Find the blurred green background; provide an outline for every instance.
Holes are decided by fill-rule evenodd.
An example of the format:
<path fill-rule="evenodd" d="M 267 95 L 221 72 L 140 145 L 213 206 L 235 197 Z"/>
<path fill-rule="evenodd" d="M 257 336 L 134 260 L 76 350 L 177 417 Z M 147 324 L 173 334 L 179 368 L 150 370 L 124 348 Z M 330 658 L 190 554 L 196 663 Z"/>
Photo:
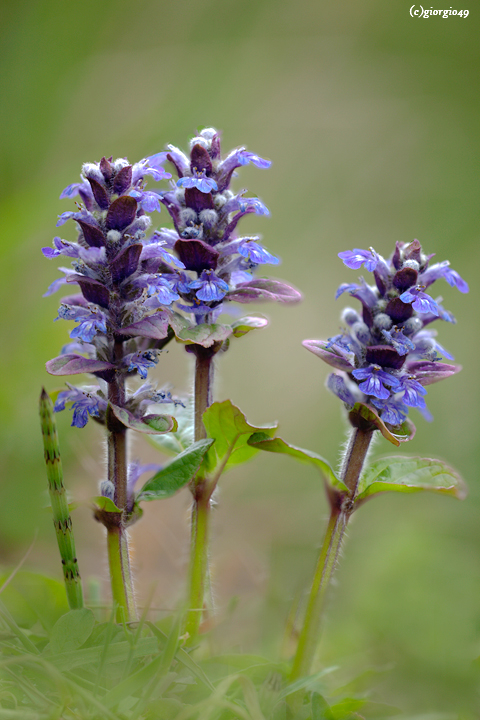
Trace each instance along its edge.
<path fill-rule="evenodd" d="M 40 297 L 58 272 L 39 252 L 56 235 L 56 215 L 74 206 L 57 198 L 66 185 L 77 180 L 82 163 L 110 155 L 136 160 L 161 150 L 167 142 L 186 148 L 197 128 L 213 125 L 223 131 L 223 152 L 240 145 L 274 161 L 269 171 L 243 167 L 235 185 L 261 197 L 271 211 L 271 218 L 247 217 L 241 233 L 262 233 L 267 247 L 284 261 L 272 274 L 290 281 L 305 293 L 304 304 L 293 307 L 257 306 L 272 320 L 268 328 L 236 342 L 222 359 L 215 396 L 234 400 L 252 422 L 280 421 L 282 437 L 337 461 L 346 426 L 337 400 L 323 388 L 328 368 L 301 347 L 301 339 L 335 335 L 343 302 L 333 300 L 338 284 L 358 277 L 336 258 L 340 250 L 371 247 L 388 256 L 396 241 L 420 240 L 426 251 L 446 260 L 472 285 L 468 297 L 444 284 L 435 288 L 457 317 L 459 326 L 440 325 L 440 340 L 464 367 L 463 373 L 429 389 L 428 402 L 436 420 L 431 425 L 418 416 L 417 436 L 403 451 L 446 459 L 465 476 L 471 491 L 465 502 L 434 496 L 386 496 L 366 505 L 354 520 L 331 598 L 320 655 L 321 664 L 339 664 L 355 673 L 374 668 L 381 698 L 412 712 L 477 712 L 479 699 L 473 661 L 480 653 L 480 501 L 478 423 L 479 290 L 475 281 L 479 266 L 478 173 L 480 144 L 478 131 L 479 17 L 471 2 L 469 18 L 411 18 L 408 3 L 376 0 L 136 0 L 85 0 L 77 4 L 48 0 L 1 3 L 1 266 L 3 375 L 0 390 L 2 421 L 2 477 L 0 491 L 0 562 L 11 568 L 37 537 L 26 566 L 61 577 L 44 491 L 45 481 L 36 404 L 42 383 L 52 391 L 59 384 L 43 367 L 67 339 L 67 325 L 53 322 L 60 296 Z M 224 478 L 215 515 L 212 556 L 220 625 L 214 636 L 219 648 L 279 654 L 284 623 L 293 598 L 308 586 L 327 511 L 319 477 L 310 469 L 268 454 Z M 169 501 L 147 505 L 145 519 L 132 530 L 141 604 L 153 592 L 154 607 L 173 608 L 183 590 L 188 544 L 188 496 L 186 492 Z M 58 417 L 67 482 L 75 497 L 86 502 L 104 473 L 104 450 L 96 428 L 72 429 L 66 412 Z M 97 578 L 108 597 L 102 530 L 83 506 L 75 514 L 79 562 L 84 578 Z M 180 392 L 190 389 L 190 361 L 181 346 L 164 355 L 152 376 Z M 156 451 L 136 439 L 131 454 L 153 461 Z M 396 451 L 382 439 L 373 449 L 376 456 Z M 66 225 L 61 236 L 73 240 L 74 228 Z M 168 225 L 165 212 L 155 222 Z"/>

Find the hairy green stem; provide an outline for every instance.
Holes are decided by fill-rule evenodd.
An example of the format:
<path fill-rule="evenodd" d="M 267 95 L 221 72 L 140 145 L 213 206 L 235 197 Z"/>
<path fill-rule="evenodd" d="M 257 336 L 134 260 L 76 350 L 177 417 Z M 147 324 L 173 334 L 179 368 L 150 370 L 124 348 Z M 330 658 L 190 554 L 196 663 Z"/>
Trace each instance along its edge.
<path fill-rule="evenodd" d="M 112 594 L 113 600 L 117 608 L 116 622 L 124 622 L 136 621 L 138 617 L 135 603 L 134 586 L 130 563 L 128 543 L 128 537 L 125 525 L 125 517 L 127 510 L 127 447 L 126 438 L 127 428 L 108 410 L 107 415 L 108 478 L 114 485 L 114 503 L 122 512 L 121 516 L 116 518 L 117 521 L 106 524 L 107 534 L 107 546 Z M 108 386 L 108 398 L 111 403 L 123 407 L 125 400 L 125 390 L 124 379 L 119 373 Z M 123 356 L 123 342 L 114 342 L 114 360 L 118 362 Z"/>
<path fill-rule="evenodd" d="M 116 620 L 118 623 L 134 621 L 138 619 L 136 609 L 132 576 L 130 565 L 127 535 L 125 528 L 120 524 L 117 528 L 113 527 L 109 527 L 107 531 L 107 548 L 113 600 L 116 606 Z"/>
<path fill-rule="evenodd" d="M 210 503 L 213 490 L 212 483 L 199 474 L 192 489 L 193 497 L 191 520 L 190 564 L 189 569 L 188 609 L 185 620 L 183 632 L 187 637 L 187 643 L 193 643 L 198 634 L 203 612 L 206 586 L 208 585 L 208 550 Z M 206 438 L 206 432 L 202 418 L 204 412 L 212 404 L 213 374 L 213 353 L 200 347 L 196 355 L 195 369 L 194 404 L 195 441 Z"/>
<path fill-rule="evenodd" d="M 45 458 L 54 525 L 63 568 L 63 572 L 68 602 L 70 609 L 83 608 L 83 598 L 82 585 L 78 567 L 71 518 L 69 512 L 65 489 L 63 482 L 63 473 L 53 404 L 45 389 L 42 389 L 40 400 L 40 412 Z"/>
<path fill-rule="evenodd" d="M 352 434 L 345 459 L 342 474 L 343 481 L 349 490 L 349 495 L 343 499 L 342 505 L 333 505 L 329 521 L 314 576 L 304 620 L 290 677 L 292 682 L 310 674 L 320 634 L 322 615 L 328 588 L 335 569 L 347 525 L 353 510 L 358 483 L 372 437 L 374 431 L 355 429 Z"/>
<path fill-rule="evenodd" d="M 189 583 L 189 608 L 185 619 L 184 634 L 188 634 L 188 643 L 193 642 L 197 636 L 202 618 L 204 606 L 205 591 L 208 583 L 208 541 L 209 531 L 210 497 L 204 495 L 195 499 L 192 508 Z"/>

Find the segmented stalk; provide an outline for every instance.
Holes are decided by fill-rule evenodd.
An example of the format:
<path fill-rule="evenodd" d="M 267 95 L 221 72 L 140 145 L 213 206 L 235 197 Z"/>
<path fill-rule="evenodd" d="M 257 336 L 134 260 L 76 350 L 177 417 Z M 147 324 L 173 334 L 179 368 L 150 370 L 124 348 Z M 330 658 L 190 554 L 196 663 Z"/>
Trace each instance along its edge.
<path fill-rule="evenodd" d="M 43 388 L 40 398 L 40 412 L 45 458 L 54 525 L 62 564 L 67 597 L 70 609 L 83 608 L 83 598 L 82 585 L 76 556 L 72 522 L 69 512 L 65 488 L 63 484 L 63 475 L 57 430 L 52 400 Z"/>

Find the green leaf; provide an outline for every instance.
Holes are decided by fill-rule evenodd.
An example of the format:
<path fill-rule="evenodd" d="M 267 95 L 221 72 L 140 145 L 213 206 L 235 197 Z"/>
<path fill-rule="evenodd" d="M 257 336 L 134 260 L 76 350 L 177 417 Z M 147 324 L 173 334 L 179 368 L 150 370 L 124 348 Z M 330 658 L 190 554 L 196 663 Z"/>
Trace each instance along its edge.
<path fill-rule="evenodd" d="M 203 465 L 208 473 L 216 472 L 218 476 L 226 469 L 246 461 L 255 455 L 258 449 L 248 444 L 248 439 L 255 433 L 262 432 L 268 437 L 273 437 L 277 424 L 257 427 L 248 423 L 244 415 L 229 399 L 225 401 L 213 403 L 203 414 L 203 420 L 208 436 L 216 441 L 206 455 Z"/>
<path fill-rule="evenodd" d="M 156 448 L 169 455 L 176 455 L 184 450 L 192 444 L 194 440 L 194 423 L 193 404 L 190 400 L 185 407 L 177 406 L 175 409 L 175 416 L 177 421 L 178 427 L 176 431 L 159 435 L 154 435 L 148 436 L 148 441 L 156 447 Z"/>
<path fill-rule="evenodd" d="M 261 316 L 247 316 L 233 322 L 231 327 L 233 332 L 234 337 L 241 337 L 249 332 L 254 329 L 258 329 L 268 326 L 268 321 L 265 317 Z"/>
<path fill-rule="evenodd" d="M 211 691 L 215 689 L 209 679 L 201 668 L 184 649 L 178 648 L 176 654 L 176 659 L 187 669 L 207 688 Z M 163 642 L 168 642 L 168 636 L 164 633 L 151 622 L 147 620 L 146 624 L 152 631 L 157 638 Z"/>
<path fill-rule="evenodd" d="M 279 696 L 280 700 L 301 690 L 311 690 L 315 691 L 316 688 L 323 687 L 323 682 L 319 682 L 327 675 L 338 670 L 338 666 L 332 666 L 325 668 L 315 674 L 304 677 L 288 685 L 282 691 Z"/>
<path fill-rule="evenodd" d="M 175 334 L 178 340 L 187 344 L 198 344 L 204 347 L 210 347 L 216 342 L 222 342 L 228 338 L 232 333 L 232 329 L 229 325 L 203 323 L 195 326 L 185 327 L 179 330 L 175 329 Z"/>
<path fill-rule="evenodd" d="M 466 487 L 464 482 L 457 472 L 440 460 L 427 458 L 395 456 L 381 459 L 373 463 L 361 477 L 358 486 L 358 492 L 355 503 L 357 505 L 376 494 L 390 491 L 407 493 L 418 492 L 426 490 L 454 496 L 462 500 L 466 495 Z"/>
<path fill-rule="evenodd" d="M 377 413 L 370 407 L 362 403 L 356 403 L 353 407 L 349 414 L 349 419 L 352 425 L 359 428 L 364 429 L 368 426 L 373 426 L 377 428 L 386 439 L 397 447 L 400 445 L 400 439 L 388 429 Z"/>
<path fill-rule="evenodd" d="M 346 698 L 331 707 L 331 712 L 335 720 L 349 720 L 352 718 L 352 714 L 361 709 L 365 705 L 366 701 L 365 699 Z"/>
<path fill-rule="evenodd" d="M 196 474 L 205 455 L 214 442 L 214 439 L 205 439 L 195 443 L 181 453 L 166 466 L 145 483 L 137 497 L 137 502 L 168 498 L 172 496 L 186 484 L 193 479 Z"/>
<path fill-rule="evenodd" d="M 335 718 L 330 707 L 326 701 L 323 696 L 316 692 L 314 692 L 311 699 L 312 713 L 312 720 L 335 720 Z"/>
<path fill-rule="evenodd" d="M 135 415 L 125 408 L 122 408 L 113 404 L 109 404 L 116 418 L 128 428 L 135 430 L 139 432 L 149 434 L 171 432 L 177 430 L 177 424 L 175 418 L 169 415 L 147 415 L 140 419 L 136 418 Z"/>
<path fill-rule="evenodd" d="M 132 651 L 131 642 L 114 642 L 109 644 L 105 647 L 99 646 L 81 648 L 74 651 L 64 652 L 47 658 L 49 661 L 64 672 L 78 667 L 87 666 L 93 663 L 105 663 L 106 665 L 124 662 L 130 657 L 137 658 L 142 658 L 148 656 L 156 655 L 158 651 L 158 644 L 155 638 L 141 638 Z"/>
<path fill-rule="evenodd" d="M 111 498 L 103 496 L 96 496 L 91 499 L 97 508 L 106 512 L 111 512 L 122 513 L 121 509 L 117 507 Z"/>
<path fill-rule="evenodd" d="M 82 646 L 87 641 L 91 634 L 95 623 L 95 619 L 92 611 L 86 608 L 75 609 L 67 613 L 60 618 L 53 627 L 50 642 L 50 648 L 54 654 L 76 650 Z"/>
<path fill-rule="evenodd" d="M 328 462 L 322 457 L 311 451 L 299 448 L 289 444 L 279 437 L 269 439 L 262 433 L 257 433 L 251 437 L 248 441 L 250 445 L 263 450 L 276 453 L 286 454 L 301 462 L 312 465 L 319 470 L 327 486 L 343 493 L 348 493 L 348 489 L 344 483 L 338 478 Z"/>
<path fill-rule="evenodd" d="M 30 628 L 38 621 L 49 632 L 60 617 L 69 611 L 64 583 L 33 572 L 19 571 L 14 578 L 2 592 L 1 598 L 7 609 L 14 617 L 19 626 L 23 628 Z M 0 585 L 7 579 L 7 574 L 0 576 Z"/>

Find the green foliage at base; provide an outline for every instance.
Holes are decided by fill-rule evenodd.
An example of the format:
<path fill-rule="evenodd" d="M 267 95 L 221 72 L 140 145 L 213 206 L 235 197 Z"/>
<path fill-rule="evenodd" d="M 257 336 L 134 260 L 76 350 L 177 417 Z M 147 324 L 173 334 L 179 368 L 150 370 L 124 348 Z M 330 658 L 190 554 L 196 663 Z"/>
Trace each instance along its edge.
<path fill-rule="evenodd" d="M 186 652 L 179 637 L 180 616 L 170 616 L 156 622 L 147 621 L 145 612 L 140 622 L 117 626 L 110 611 L 103 609 L 80 609 L 69 611 L 63 585 L 45 576 L 20 571 L 7 585 L 8 576 L 0 578 L 0 720 L 335 720 L 360 719 L 365 710 L 370 718 L 386 717 L 396 710 L 372 701 L 367 697 L 354 698 L 347 693 L 337 692 L 332 700 L 326 683 L 336 675 L 337 667 L 327 668 L 308 678 L 288 684 L 289 663 L 249 654 L 209 655 L 205 635 L 198 646 Z M 290 709 L 289 698 L 300 689 L 305 691 L 304 703 L 294 712 Z"/>

